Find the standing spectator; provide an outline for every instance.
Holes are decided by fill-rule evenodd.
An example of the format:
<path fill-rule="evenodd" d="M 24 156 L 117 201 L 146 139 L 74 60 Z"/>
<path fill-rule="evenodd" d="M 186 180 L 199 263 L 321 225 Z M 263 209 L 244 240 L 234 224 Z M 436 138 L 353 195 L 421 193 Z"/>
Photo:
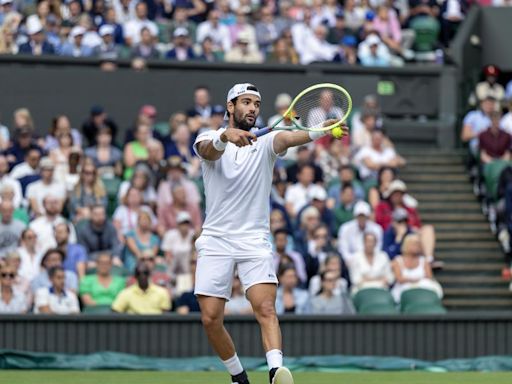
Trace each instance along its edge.
<path fill-rule="evenodd" d="M 112 131 L 110 127 L 106 126 L 101 126 L 98 130 L 95 140 L 96 144 L 95 146 L 85 149 L 85 156 L 92 159 L 99 177 L 113 178 L 113 177 L 122 175 L 122 164 L 123 154 L 120 149 L 112 145 Z"/>
<path fill-rule="evenodd" d="M 26 297 L 19 291 L 14 288 L 14 281 L 16 277 L 16 271 L 14 267 L 8 264 L 0 265 L 0 314 L 21 314 L 27 312 L 29 304 Z"/>
<path fill-rule="evenodd" d="M 147 6 L 146 2 L 138 2 L 135 6 L 135 16 L 128 21 L 124 23 L 123 28 L 124 35 L 126 43 L 128 46 L 132 47 L 139 43 L 141 34 L 141 29 L 145 27 L 148 28 L 151 33 L 151 35 L 156 37 L 158 34 L 158 28 L 156 24 L 152 21 L 147 18 L 148 13 Z"/>
<path fill-rule="evenodd" d="M 44 214 L 43 205 L 43 201 L 47 196 L 51 195 L 62 200 L 66 199 L 66 189 L 62 184 L 55 181 L 54 178 L 54 172 L 55 166 L 53 161 L 49 158 L 43 158 L 40 163 L 41 175 L 41 180 L 31 183 L 27 188 L 26 193 L 26 197 L 29 202 L 30 210 L 37 216 Z"/>
<path fill-rule="evenodd" d="M 396 302 L 399 303 L 401 295 L 406 289 L 419 288 L 429 289 L 435 292 L 442 299 L 442 288 L 433 278 L 432 271 L 426 257 L 422 255 L 421 248 L 421 244 L 419 236 L 415 234 L 406 236 L 403 242 L 401 255 L 396 257 L 392 263 L 392 267 L 396 282 L 391 292 Z"/>
<path fill-rule="evenodd" d="M 91 108 L 89 118 L 83 123 L 82 128 L 82 132 L 84 136 L 87 140 L 90 147 L 96 145 L 96 138 L 101 128 L 106 127 L 110 128 L 110 136 L 114 141 L 117 133 L 117 125 L 107 114 L 102 106 L 96 105 Z"/>
<path fill-rule="evenodd" d="M 7 187 L 12 189 L 14 193 L 13 197 L 12 202 L 15 208 L 18 208 L 21 204 L 22 199 L 22 195 L 21 186 L 19 182 L 9 174 L 9 167 L 7 159 L 4 155 L 0 154 L 0 191 Z"/>
<path fill-rule="evenodd" d="M 500 125 L 501 119 L 501 112 L 497 111 L 493 111 L 490 115 L 491 123 L 490 127 L 479 135 L 480 161 L 484 166 L 496 160 L 503 160 L 508 161 L 511 157 L 511 152 L 512 138 L 510 134 L 501 129 Z"/>
<path fill-rule="evenodd" d="M 80 244 L 69 244 L 70 231 L 68 223 L 62 222 L 54 225 L 54 234 L 57 245 L 57 249 L 59 249 L 66 255 L 62 266 L 66 270 L 71 271 L 78 275 L 79 279 L 85 275 L 87 258 L 87 254 L 85 248 Z"/>
<path fill-rule="evenodd" d="M 177 227 L 177 217 L 180 212 L 186 212 L 190 215 L 192 224 L 195 231 L 199 232 L 201 229 L 202 221 L 199 206 L 189 201 L 184 186 L 178 184 L 174 186 L 173 185 L 172 196 L 173 203 L 165 205 L 160 204 L 158 208 L 158 233 L 162 236 L 169 230 Z"/>
<path fill-rule="evenodd" d="M 377 242 L 377 248 L 381 250 L 383 231 L 381 227 L 370 219 L 371 215 L 371 209 L 368 203 L 361 201 L 354 206 L 354 219 L 342 225 L 339 230 L 338 237 L 338 249 L 349 269 L 355 258 L 356 254 L 364 249 L 364 234 L 369 232 L 375 235 Z"/>
<path fill-rule="evenodd" d="M 287 230 L 284 228 L 279 228 L 273 232 L 275 250 L 274 255 L 274 260 L 276 271 L 279 271 L 282 266 L 290 264 L 294 266 L 301 287 L 306 287 L 308 278 L 304 258 L 301 254 L 288 248 L 288 239 L 289 235 Z"/>
<path fill-rule="evenodd" d="M 80 313 L 78 300 L 74 292 L 65 288 L 65 282 L 66 278 L 64 269 L 58 265 L 49 269 L 48 274 L 52 285 L 48 288 L 44 287 L 40 288 L 36 291 L 34 307 L 34 312 L 37 314 L 41 313 L 50 314 L 60 314 L 62 315 Z"/>
<path fill-rule="evenodd" d="M 20 246 L 16 250 L 16 251 L 20 257 L 20 267 L 18 272 L 20 276 L 30 281 L 39 274 L 41 267 L 42 254 L 36 251 L 37 235 L 32 229 L 26 228 L 21 234 Z"/>
<path fill-rule="evenodd" d="M 142 123 L 143 124 L 138 124 L 135 133 L 135 140 L 130 142 L 125 146 L 124 151 L 123 157 L 124 161 L 123 162 L 126 167 L 124 173 L 124 179 L 126 180 L 131 178 L 133 174 L 133 168 L 138 161 L 142 161 L 147 160 L 149 154 L 148 153 L 147 145 L 152 135 L 152 129 L 148 124 Z"/>
<path fill-rule="evenodd" d="M 250 45 L 251 40 L 249 34 L 245 32 L 240 32 L 234 45 L 225 55 L 225 62 L 244 63 L 251 63 L 253 64 L 262 63 L 264 59 L 260 51 L 258 51 L 255 47 Z"/>
<path fill-rule="evenodd" d="M 175 275 L 185 273 L 190 273 L 189 269 L 192 250 L 192 243 L 194 236 L 194 229 L 192 228 L 191 217 L 188 212 L 180 212 L 176 218 L 177 228 L 171 229 L 164 234 L 161 247 L 164 252 L 166 262 L 171 275 Z"/>
<path fill-rule="evenodd" d="M 150 208 L 147 206 L 143 205 L 142 195 L 138 189 L 132 187 L 129 188 L 123 201 L 123 204 L 117 207 L 113 215 L 113 223 L 117 231 L 119 237 L 123 238 L 129 231 L 134 230 L 138 221 L 139 214 L 144 211 L 145 212 L 150 213 L 153 222 L 153 215 Z"/>
<path fill-rule="evenodd" d="M 70 41 L 64 44 L 60 50 L 60 55 L 64 56 L 79 57 L 85 57 L 92 56 L 94 52 L 90 46 L 84 44 L 83 41 L 84 36 L 87 31 L 84 27 L 77 25 L 71 30 L 70 35 Z"/>
<path fill-rule="evenodd" d="M 199 24 L 197 30 L 197 37 L 196 39 L 197 43 L 201 43 L 208 37 L 212 39 L 213 47 L 214 52 L 228 52 L 231 48 L 231 41 L 229 28 L 220 22 L 221 12 L 216 9 L 211 9 L 207 20 Z"/>
<path fill-rule="evenodd" d="M 151 272 L 145 262 L 140 262 L 136 265 L 134 276 L 138 282 L 126 288 L 119 293 L 112 305 L 113 311 L 121 313 L 137 314 L 141 315 L 160 314 L 171 309 L 171 301 L 167 290 L 164 288 L 151 283 Z"/>
<path fill-rule="evenodd" d="M 94 274 L 84 276 L 80 282 L 80 297 L 83 304 L 88 307 L 102 305 L 107 305 L 111 306 L 117 296 L 125 287 L 125 280 L 123 277 L 112 275 L 111 271 L 113 266 L 112 257 L 109 253 L 103 252 L 98 254 L 96 261 L 96 273 Z"/>
<path fill-rule="evenodd" d="M 350 278 L 352 285 L 351 292 L 353 295 L 362 289 L 369 288 L 380 288 L 388 290 L 390 286 L 394 281 L 394 277 L 389 259 L 387 254 L 376 247 L 377 243 L 376 237 L 373 233 L 369 232 L 364 234 L 364 249 L 355 255 L 353 262 L 349 268 Z"/>
<path fill-rule="evenodd" d="M 403 208 L 398 208 L 393 211 L 392 216 L 392 222 L 390 227 L 384 232 L 383 243 L 383 249 L 387 254 L 389 259 L 393 260 L 396 256 L 400 254 L 404 238 L 409 234 L 413 233 L 412 229 L 408 224 L 408 212 Z"/>
<path fill-rule="evenodd" d="M 32 291 L 37 293 L 40 288 L 50 288 L 52 284 L 49 275 L 49 270 L 53 268 L 58 267 L 64 270 L 65 279 L 64 285 L 66 289 L 75 292 L 78 290 L 78 277 L 74 272 L 63 269 L 63 266 L 65 255 L 61 250 L 55 249 L 49 249 L 44 255 L 41 261 L 41 271 L 31 282 Z"/>
<path fill-rule="evenodd" d="M 291 265 L 285 265 L 280 270 L 278 274 L 279 282 L 280 284 L 277 290 L 276 305 L 276 312 L 279 314 L 289 313 L 302 314 L 306 314 L 310 313 L 310 300 L 308 291 L 298 288 L 298 280 L 295 268 Z"/>
<path fill-rule="evenodd" d="M 0 202 L 0 213 L 1 217 L 0 222 L 0 260 L 9 252 L 15 250 L 17 247 L 22 233 L 26 226 L 25 224 L 20 221 L 13 218 L 14 207 L 12 202 L 8 200 L 4 200 Z"/>
<path fill-rule="evenodd" d="M 149 212 L 141 211 L 138 216 L 136 228 L 127 232 L 125 236 L 126 246 L 123 255 L 124 267 L 130 271 L 134 270 L 138 260 L 142 258 L 146 251 L 151 251 L 151 254 L 156 255 L 159 249 L 160 241 L 159 237 L 152 232 L 152 217 Z"/>
<path fill-rule="evenodd" d="M 96 204 L 90 208 L 90 218 L 80 223 L 77 227 L 77 231 L 78 243 L 84 247 L 88 256 L 88 265 L 94 266 L 99 254 L 106 253 L 113 255 L 115 264 L 120 266 L 121 262 L 119 258 L 121 245 L 115 228 L 111 221 L 107 219 L 105 206 Z"/>
<path fill-rule="evenodd" d="M 328 314 L 332 315 L 351 314 L 355 314 L 355 309 L 351 301 L 345 294 L 335 293 L 335 285 L 338 277 L 334 271 L 326 271 L 321 274 L 321 289 L 319 293 L 311 299 L 311 314 Z"/>
<path fill-rule="evenodd" d="M 167 52 L 165 57 L 168 59 L 171 59 L 179 61 L 183 61 L 192 60 L 196 58 L 196 56 L 192 48 L 187 29 L 181 27 L 176 29 L 173 33 L 173 42 L 174 46 L 171 50 Z"/>
<path fill-rule="evenodd" d="M 131 54 L 132 58 L 155 59 L 160 58 L 160 53 L 157 49 L 155 45 L 155 40 L 150 31 L 147 27 L 143 27 L 140 32 L 141 35 L 139 43 L 133 47 Z"/>
<path fill-rule="evenodd" d="M 34 56 L 49 55 L 53 55 L 55 52 L 53 47 L 46 39 L 44 28 L 42 24 L 37 15 L 32 15 L 27 18 L 26 25 L 26 29 L 29 36 L 29 41 L 19 46 L 18 54 L 26 54 Z"/>

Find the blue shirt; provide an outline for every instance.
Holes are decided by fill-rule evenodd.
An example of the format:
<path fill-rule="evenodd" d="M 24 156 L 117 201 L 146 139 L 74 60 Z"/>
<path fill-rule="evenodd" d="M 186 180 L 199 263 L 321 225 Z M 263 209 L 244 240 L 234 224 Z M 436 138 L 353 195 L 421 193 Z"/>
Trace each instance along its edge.
<path fill-rule="evenodd" d="M 394 259 L 397 255 L 401 254 L 401 248 L 405 235 L 402 239 L 402 242 L 398 243 L 396 241 L 396 234 L 392 225 L 384 232 L 383 239 L 383 243 L 382 248 L 389 256 L 390 260 Z M 406 235 L 412 233 L 412 230 L 408 227 Z"/>
<path fill-rule="evenodd" d="M 45 269 L 35 277 L 31 282 L 31 288 L 34 293 L 40 288 L 51 288 L 52 284 L 49 278 L 48 273 Z M 73 272 L 65 269 L 65 289 L 71 290 L 77 292 L 78 290 L 78 279 L 77 274 Z"/>
<path fill-rule="evenodd" d="M 77 273 L 77 263 L 82 262 L 87 262 L 87 253 L 84 247 L 80 244 L 68 244 L 66 255 L 63 265 L 63 267 L 65 270 Z"/>
<path fill-rule="evenodd" d="M 512 99 L 512 80 L 507 84 L 505 94 L 505 98 L 508 100 Z"/>
<path fill-rule="evenodd" d="M 491 126 L 491 121 L 489 117 L 480 110 L 475 110 L 467 113 L 463 121 L 463 125 L 470 125 L 473 133 L 476 137 L 470 140 L 469 144 L 471 149 L 473 153 L 477 153 L 478 147 L 478 135 L 484 131 Z"/>

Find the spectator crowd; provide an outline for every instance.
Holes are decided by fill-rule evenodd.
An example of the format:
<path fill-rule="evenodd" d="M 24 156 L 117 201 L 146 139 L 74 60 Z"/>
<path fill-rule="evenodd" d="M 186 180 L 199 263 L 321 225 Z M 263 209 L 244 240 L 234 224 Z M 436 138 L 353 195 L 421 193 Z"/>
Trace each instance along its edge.
<path fill-rule="evenodd" d="M 177 0 L 173 1 L 139 0 L 0 0 L 0 54 L 43 55 L 56 55 L 70 57 L 97 57 L 105 70 L 115 69 L 117 59 L 131 59 L 133 68 L 144 69 L 148 59 L 159 59 L 180 61 L 195 60 L 211 62 L 296 64 L 307 64 L 317 62 L 332 62 L 368 66 L 399 66 L 410 61 L 443 61 L 443 49 L 447 48 L 471 5 L 479 2 L 464 0 L 344 0 L 267 0 Z M 496 6 L 512 5 L 511 1 L 495 0 Z"/>
<path fill-rule="evenodd" d="M 192 147 L 195 137 L 204 130 L 217 129 L 223 125 L 224 107 L 211 102 L 208 87 L 195 88 L 189 111 L 175 111 L 166 122 L 153 105 L 145 105 L 140 108 L 131 127 L 120 127 L 102 106 L 93 106 L 79 126 L 65 115 L 58 115 L 50 122 L 36 122 L 26 108 L 15 110 L 12 121 L 0 123 L 0 313 L 44 313 L 111 312 L 155 314 L 171 311 L 183 314 L 200 310 L 193 292 L 196 258 L 194 243 L 200 233 L 204 215 L 204 194 L 199 160 Z M 273 176 L 273 187 L 269 201 L 270 239 L 274 249 L 275 268 L 279 278 L 277 309 L 279 313 L 353 313 L 358 309 L 351 300 L 365 289 L 377 289 L 399 304 L 402 293 L 412 288 L 424 288 L 442 296 L 442 289 L 432 276 L 435 259 L 435 229 L 422 223 L 417 209 L 418 203 L 398 174 L 407 161 L 397 153 L 391 138 L 385 134 L 378 99 L 369 94 L 350 118 L 351 135 L 338 141 L 328 135 L 311 144 L 292 149 L 278 159 Z M 236 275 L 231 299 L 226 308 L 227 313 L 247 313 L 251 311 Z M 289 94 L 279 94 L 274 102 L 277 114 L 292 103 Z M 276 119 L 269 110 L 261 124 Z M 328 116 L 332 106 L 324 102 L 322 106 Z"/>

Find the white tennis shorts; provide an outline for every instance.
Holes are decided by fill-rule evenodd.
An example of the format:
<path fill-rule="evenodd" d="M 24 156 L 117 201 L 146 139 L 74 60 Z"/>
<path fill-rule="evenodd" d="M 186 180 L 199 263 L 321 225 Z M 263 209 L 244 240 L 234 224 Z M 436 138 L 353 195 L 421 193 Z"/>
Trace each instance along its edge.
<path fill-rule="evenodd" d="M 195 243 L 198 256 L 196 270 L 195 289 L 194 294 L 222 298 L 227 300 L 231 299 L 233 276 L 236 267 L 242 285 L 246 291 L 254 285 L 265 283 L 278 284 L 273 260 L 272 247 L 268 239 L 263 238 L 251 239 L 229 239 L 218 237 L 201 235 Z"/>

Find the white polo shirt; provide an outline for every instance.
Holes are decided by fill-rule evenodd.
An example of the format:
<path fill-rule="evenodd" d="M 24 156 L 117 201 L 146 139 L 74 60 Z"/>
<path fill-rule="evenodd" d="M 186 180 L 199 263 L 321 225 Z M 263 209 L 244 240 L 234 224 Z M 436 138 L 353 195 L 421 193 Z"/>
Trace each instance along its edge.
<path fill-rule="evenodd" d="M 57 295 L 52 287 L 48 288 L 44 287 L 37 290 L 36 293 L 34 305 L 34 313 L 40 313 L 39 308 L 43 306 L 49 306 L 52 312 L 58 314 L 67 314 L 78 313 L 80 312 L 78 300 L 76 296 L 73 292 L 66 290 L 61 294 Z"/>

